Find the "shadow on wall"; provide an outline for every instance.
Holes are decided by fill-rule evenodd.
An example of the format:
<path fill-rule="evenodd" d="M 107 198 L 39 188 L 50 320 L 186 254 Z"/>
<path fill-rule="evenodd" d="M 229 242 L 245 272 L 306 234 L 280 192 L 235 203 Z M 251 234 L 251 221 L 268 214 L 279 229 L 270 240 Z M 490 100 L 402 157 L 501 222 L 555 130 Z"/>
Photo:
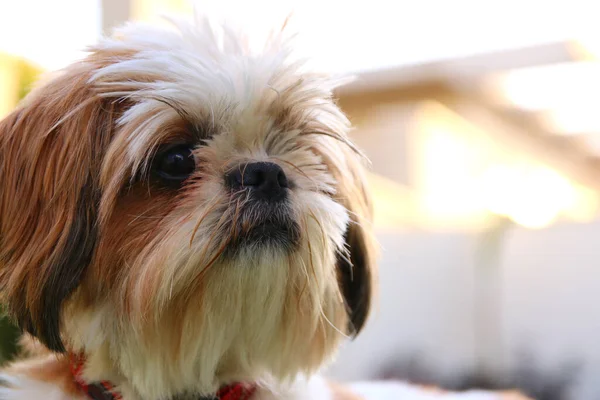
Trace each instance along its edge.
<path fill-rule="evenodd" d="M 387 363 L 377 375 L 377 379 L 390 380 L 401 380 L 421 385 L 434 385 L 450 390 L 466 390 L 473 389 L 506 390 L 516 389 L 537 400 L 566 400 L 571 398 L 572 391 L 580 370 L 580 364 L 576 362 L 565 362 L 552 369 L 543 366 L 527 353 L 514 357 L 519 360 L 515 369 L 503 372 L 487 373 L 480 370 L 462 371 L 452 374 L 443 376 L 436 372 L 429 361 L 423 356 L 416 353 L 398 357 L 399 361 Z"/>

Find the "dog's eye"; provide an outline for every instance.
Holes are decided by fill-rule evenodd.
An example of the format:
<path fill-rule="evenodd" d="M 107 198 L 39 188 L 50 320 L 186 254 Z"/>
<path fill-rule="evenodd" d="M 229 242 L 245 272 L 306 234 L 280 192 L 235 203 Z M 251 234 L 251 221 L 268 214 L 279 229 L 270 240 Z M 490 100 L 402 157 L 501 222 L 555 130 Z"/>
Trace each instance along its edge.
<path fill-rule="evenodd" d="M 184 145 L 176 145 L 158 153 L 154 161 L 154 169 L 159 177 L 171 183 L 180 183 L 187 179 L 194 171 L 196 166 L 191 146 L 183 144 Z"/>

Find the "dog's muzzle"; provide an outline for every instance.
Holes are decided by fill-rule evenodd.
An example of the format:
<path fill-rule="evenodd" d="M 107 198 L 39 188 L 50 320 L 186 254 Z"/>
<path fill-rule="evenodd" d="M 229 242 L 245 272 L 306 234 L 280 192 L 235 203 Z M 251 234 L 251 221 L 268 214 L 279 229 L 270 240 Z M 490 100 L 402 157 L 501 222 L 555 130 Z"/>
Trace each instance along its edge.
<path fill-rule="evenodd" d="M 225 184 L 234 198 L 243 199 L 243 204 L 240 210 L 235 210 L 239 217 L 234 222 L 234 233 L 231 247 L 235 249 L 250 245 L 267 246 L 286 249 L 291 249 L 298 243 L 300 236 L 300 228 L 294 217 L 289 204 L 290 183 L 283 169 L 277 164 L 270 162 L 254 162 L 239 165 L 229 170 L 225 175 Z"/>

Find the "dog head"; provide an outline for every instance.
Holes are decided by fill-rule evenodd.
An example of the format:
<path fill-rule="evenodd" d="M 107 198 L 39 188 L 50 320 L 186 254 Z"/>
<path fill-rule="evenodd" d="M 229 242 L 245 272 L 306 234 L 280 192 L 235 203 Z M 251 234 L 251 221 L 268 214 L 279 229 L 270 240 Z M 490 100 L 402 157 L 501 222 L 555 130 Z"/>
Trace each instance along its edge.
<path fill-rule="evenodd" d="M 303 64 L 290 61 L 287 41 L 275 34 L 260 53 L 251 51 L 240 34 L 200 19 L 192 23 L 177 23 L 172 30 L 129 25 L 91 49 L 89 56 L 34 90 L 21 106 L 0 124 L 0 281 L 7 305 L 21 326 L 54 352 L 84 352 L 89 359 L 88 377 L 126 381 L 144 398 L 168 397 L 184 392 L 208 392 L 228 381 L 260 379 L 267 374 L 281 380 L 315 370 L 332 355 L 341 337 L 359 332 L 368 314 L 374 273 L 369 200 L 360 153 L 348 139 L 349 122 L 331 98 L 336 82 L 325 76 L 304 71 Z"/>

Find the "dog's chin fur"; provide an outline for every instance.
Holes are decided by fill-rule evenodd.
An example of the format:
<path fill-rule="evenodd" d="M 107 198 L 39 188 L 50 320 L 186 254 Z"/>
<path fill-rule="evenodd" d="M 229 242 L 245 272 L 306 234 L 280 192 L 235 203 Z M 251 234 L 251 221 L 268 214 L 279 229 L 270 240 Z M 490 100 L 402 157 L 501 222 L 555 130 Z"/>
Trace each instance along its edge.
<path fill-rule="evenodd" d="M 286 384 L 298 376 L 312 374 L 332 357 L 341 339 L 359 332 L 368 314 L 374 270 L 368 193 L 364 186 L 362 157 L 346 136 L 350 125 L 331 97 L 338 80 L 304 71 L 304 64 L 290 61 L 288 41 L 276 31 L 260 53 L 250 51 L 242 34 L 199 17 L 192 22 L 176 22 L 171 29 L 129 24 L 91 49 L 89 56 L 46 81 L 31 93 L 17 110 L 0 123 L 0 283 L 10 312 L 22 328 L 61 359 L 72 353 L 83 353 L 87 359 L 84 376 L 88 381 L 111 380 L 127 399 L 166 399 L 188 393 L 207 394 L 232 381 L 248 381 L 272 385 Z M 266 211 L 247 194 L 228 190 L 223 176 L 234 167 L 257 161 L 276 163 L 290 182 L 283 204 Z M 182 184 L 173 188 L 154 176 L 153 164 L 161 148 L 172 143 L 192 144 L 196 169 Z"/>

